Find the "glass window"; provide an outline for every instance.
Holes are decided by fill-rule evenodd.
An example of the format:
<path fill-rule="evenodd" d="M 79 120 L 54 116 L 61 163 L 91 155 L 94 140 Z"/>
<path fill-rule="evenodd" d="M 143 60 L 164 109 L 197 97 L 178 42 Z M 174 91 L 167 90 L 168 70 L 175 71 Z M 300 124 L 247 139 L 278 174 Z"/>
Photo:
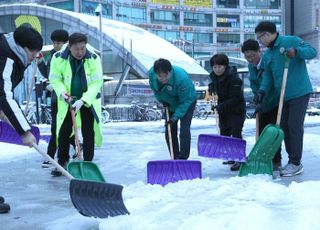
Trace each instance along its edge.
<path fill-rule="evenodd" d="M 226 34 L 218 33 L 217 36 L 217 43 L 222 43 L 222 44 L 227 46 L 229 43 L 229 45 L 232 44 L 236 44 L 240 43 L 240 35 L 238 34 Z"/>
<path fill-rule="evenodd" d="M 151 23 L 158 24 L 171 24 L 178 25 L 179 23 L 179 12 L 177 11 L 165 11 L 151 10 Z"/>
<path fill-rule="evenodd" d="M 116 18 L 117 20 L 129 23 L 146 23 L 146 8 L 137 8 L 121 6 L 117 6 L 116 13 Z"/>
<path fill-rule="evenodd" d="M 213 25 L 212 18 L 212 14 L 207 14 L 195 13 L 185 12 L 184 15 L 184 25 L 197 26 L 203 26 L 212 27 Z"/>
<path fill-rule="evenodd" d="M 234 15 L 218 14 L 216 19 L 217 21 L 217 27 L 223 27 L 236 28 L 240 28 L 240 15 Z"/>
<path fill-rule="evenodd" d="M 62 1 L 64 2 L 48 3 L 47 5 L 52 7 L 66 10 L 70 11 L 74 11 L 74 6 L 73 1 Z"/>
<path fill-rule="evenodd" d="M 155 30 L 151 30 L 152 33 L 158 36 L 171 42 L 171 41 L 176 40 L 180 37 L 180 35 L 179 31 L 169 31 Z"/>
<path fill-rule="evenodd" d="M 89 1 L 82 1 L 81 8 L 81 12 L 87 14 L 91 15 L 95 15 L 95 10 L 98 5 L 98 3 Z M 107 18 L 112 18 L 112 5 L 110 4 L 102 4 L 102 17 Z"/>
<path fill-rule="evenodd" d="M 251 33 L 249 34 L 244 34 L 244 39 L 245 41 L 249 39 L 256 39 L 255 34 Z"/>
<path fill-rule="evenodd" d="M 266 21 L 264 20 L 270 21 L 275 23 L 278 31 L 281 31 L 281 16 L 263 15 L 247 15 L 249 16 L 244 16 L 244 28 L 255 28 L 260 21 Z"/>
<path fill-rule="evenodd" d="M 239 8 L 239 0 L 217 0 L 217 4 L 216 2 L 218 8 Z"/>
<path fill-rule="evenodd" d="M 211 33 L 196 33 L 186 32 L 185 35 L 185 40 L 190 41 L 188 42 L 192 42 L 194 40 L 195 43 L 206 43 L 208 44 L 213 43 L 213 34 Z"/>
<path fill-rule="evenodd" d="M 250 8 L 265 9 L 278 9 L 280 8 L 281 0 L 245 0 L 245 2 L 244 3 L 246 8 Z"/>

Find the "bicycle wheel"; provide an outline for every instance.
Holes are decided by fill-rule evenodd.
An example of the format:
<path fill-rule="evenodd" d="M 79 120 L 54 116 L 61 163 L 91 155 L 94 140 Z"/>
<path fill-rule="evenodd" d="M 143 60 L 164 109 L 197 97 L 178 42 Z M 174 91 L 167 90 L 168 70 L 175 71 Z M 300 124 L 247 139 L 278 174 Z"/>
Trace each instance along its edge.
<path fill-rule="evenodd" d="M 102 124 L 104 124 L 108 122 L 110 122 L 110 116 L 109 112 L 105 109 L 102 110 L 102 114 L 101 118 Z"/>
<path fill-rule="evenodd" d="M 147 121 L 154 121 L 158 120 L 158 115 L 156 111 L 152 109 L 147 109 L 145 112 L 145 116 Z"/>
<path fill-rule="evenodd" d="M 198 118 L 203 120 L 207 119 L 208 115 L 208 113 L 205 108 L 200 108 L 202 109 L 199 109 L 197 116 Z"/>

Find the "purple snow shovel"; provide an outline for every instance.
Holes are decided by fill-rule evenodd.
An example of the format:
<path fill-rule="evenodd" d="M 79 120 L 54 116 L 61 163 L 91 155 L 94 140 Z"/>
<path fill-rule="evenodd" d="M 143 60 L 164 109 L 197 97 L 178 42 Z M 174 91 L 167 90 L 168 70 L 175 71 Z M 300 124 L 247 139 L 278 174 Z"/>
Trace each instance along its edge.
<path fill-rule="evenodd" d="M 4 121 L 0 121 L 0 142 L 2 142 L 14 144 L 23 145 L 21 136 L 17 133 L 11 125 Z M 35 137 L 38 144 L 40 137 L 40 132 L 38 127 L 32 126 L 31 127 L 31 131 L 32 133 Z"/>
<path fill-rule="evenodd" d="M 246 162 L 246 141 L 238 138 L 223 136 L 211 134 L 200 134 L 198 138 L 198 155 L 201 156 L 211 158 L 216 158 L 225 160 L 229 161 L 230 160 L 240 162 Z"/>
<path fill-rule="evenodd" d="M 198 178 L 202 178 L 201 163 L 200 161 L 190 160 L 174 160 L 173 147 L 172 143 L 171 128 L 170 124 L 168 124 L 168 134 L 169 140 L 170 154 L 171 160 L 152 161 L 148 162 L 147 167 L 147 183 L 154 184 L 159 184 L 163 186 L 169 183 L 173 183 L 182 180 L 190 180 Z M 166 120 L 169 120 L 169 112 L 167 107 L 166 110 Z"/>

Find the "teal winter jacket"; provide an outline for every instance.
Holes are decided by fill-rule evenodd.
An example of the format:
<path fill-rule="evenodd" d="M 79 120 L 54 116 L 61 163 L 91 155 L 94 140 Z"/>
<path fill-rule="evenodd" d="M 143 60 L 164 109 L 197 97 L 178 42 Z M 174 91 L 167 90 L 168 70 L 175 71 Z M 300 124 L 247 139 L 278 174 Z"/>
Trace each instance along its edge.
<path fill-rule="evenodd" d="M 150 86 L 154 93 L 156 99 L 161 103 L 165 103 L 169 104 L 169 111 L 173 114 L 171 118 L 177 120 L 183 117 L 186 113 L 191 104 L 196 101 L 197 94 L 196 93 L 195 87 L 191 79 L 185 70 L 179 67 L 173 65 L 172 67 L 171 76 L 167 84 L 163 84 L 157 79 L 157 75 L 152 67 L 149 71 L 148 75 L 149 77 L 149 82 Z"/>
<path fill-rule="evenodd" d="M 251 64 L 248 65 L 249 75 L 250 86 L 254 95 L 260 87 L 262 80 L 264 76 L 264 57 L 262 57 L 262 59 L 260 63 L 259 70 L 255 65 Z M 268 112 L 270 111 L 278 105 L 279 101 L 279 96 L 276 91 L 274 87 L 275 86 L 271 86 L 269 91 L 268 91 L 263 99 L 262 105 L 263 111 L 264 112 Z"/>
<path fill-rule="evenodd" d="M 286 101 L 300 97 L 307 94 L 312 93 L 313 89 L 309 78 L 305 61 L 307 59 L 312 59 L 316 57 L 317 51 L 312 47 L 297 36 L 285 36 L 279 35 L 276 40 L 273 47 L 266 50 L 265 54 L 265 67 L 264 76 L 260 88 L 267 93 L 271 88 L 273 84 L 278 95 L 280 95 L 281 88 L 285 63 L 284 56 L 280 54 L 280 49 L 283 48 L 287 49 L 294 47 L 297 51 L 295 57 L 290 59 L 286 88 L 285 89 L 285 96 L 284 100 Z"/>

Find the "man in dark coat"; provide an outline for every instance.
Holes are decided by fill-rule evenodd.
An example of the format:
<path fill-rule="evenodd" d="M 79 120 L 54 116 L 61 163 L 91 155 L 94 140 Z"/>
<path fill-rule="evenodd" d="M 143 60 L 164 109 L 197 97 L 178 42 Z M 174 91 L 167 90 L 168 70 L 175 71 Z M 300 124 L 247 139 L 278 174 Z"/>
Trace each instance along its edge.
<path fill-rule="evenodd" d="M 31 132 L 31 128 L 20 107 L 15 100 L 13 94 L 14 88 L 22 81 L 24 72 L 27 67 L 36 57 L 38 53 L 42 48 L 43 44 L 43 40 L 40 34 L 34 28 L 24 25 L 22 25 L 13 32 L 6 34 L 0 34 L 0 110 L 2 113 L 2 118 L 9 122 L 21 137 L 24 144 L 31 147 L 36 143 L 36 139 Z M 4 202 L 3 197 L 0 197 L 0 213 L 5 213 L 10 210 L 10 206 Z"/>

